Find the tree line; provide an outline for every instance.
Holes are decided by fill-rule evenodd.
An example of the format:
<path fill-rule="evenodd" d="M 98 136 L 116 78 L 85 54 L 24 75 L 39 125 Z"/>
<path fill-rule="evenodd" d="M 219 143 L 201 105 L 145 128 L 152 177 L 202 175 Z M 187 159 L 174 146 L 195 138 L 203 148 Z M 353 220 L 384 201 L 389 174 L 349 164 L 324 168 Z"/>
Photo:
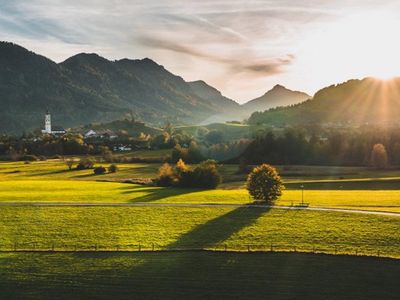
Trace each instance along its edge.
<path fill-rule="evenodd" d="M 296 164 L 319 165 L 358 166 L 375 166 L 384 167 L 390 165 L 400 165 L 400 128 L 392 128 L 362 127 L 364 128 L 328 129 L 304 128 L 300 129 L 290 128 L 278 133 L 271 131 L 257 137 L 250 143 L 244 152 L 236 161 L 241 163 L 252 164 L 269 163 L 273 164 L 286 165 Z"/>

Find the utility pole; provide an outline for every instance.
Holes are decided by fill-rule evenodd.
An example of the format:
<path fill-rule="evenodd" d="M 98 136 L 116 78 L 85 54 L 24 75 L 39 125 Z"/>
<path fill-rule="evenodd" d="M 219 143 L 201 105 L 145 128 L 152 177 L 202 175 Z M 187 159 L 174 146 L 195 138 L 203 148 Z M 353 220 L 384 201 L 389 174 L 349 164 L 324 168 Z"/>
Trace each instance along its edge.
<path fill-rule="evenodd" d="M 304 185 L 301 185 L 300 187 L 302 190 L 302 206 L 304 206 Z"/>

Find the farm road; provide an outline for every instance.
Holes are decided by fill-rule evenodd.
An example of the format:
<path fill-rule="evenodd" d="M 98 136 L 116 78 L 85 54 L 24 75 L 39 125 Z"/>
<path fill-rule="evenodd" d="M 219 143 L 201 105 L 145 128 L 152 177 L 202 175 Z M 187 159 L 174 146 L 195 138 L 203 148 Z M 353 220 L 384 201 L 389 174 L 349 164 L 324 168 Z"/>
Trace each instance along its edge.
<path fill-rule="evenodd" d="M 349 209 L 343 208 L 319 207 L 284 206 L 251 204 L 247 205 L 235 204 L 205 204 L 171 203 L 110 203 L 100 202 L 96 203 L 74 202 L 0 202 L 0 206 L 28 206 L 51 207 L 59 206 L 63 207 L 187 207 L 191 208 L 198 207 L 205 207 L 212 208 L 214 207 L 237 208 L 241 207 L 254 209 L 261 208 L 269 208 L 291 210 L 323 211 L 333 212 L 356 213 L 374 215 L 391 216 L 400 217 L 400 213 L 368 210 Z"/>

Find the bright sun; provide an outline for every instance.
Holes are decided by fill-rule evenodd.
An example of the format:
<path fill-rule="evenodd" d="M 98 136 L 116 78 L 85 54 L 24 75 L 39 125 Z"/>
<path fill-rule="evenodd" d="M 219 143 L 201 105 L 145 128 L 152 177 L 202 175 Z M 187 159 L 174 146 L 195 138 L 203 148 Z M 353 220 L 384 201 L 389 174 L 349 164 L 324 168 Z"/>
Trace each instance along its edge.
<path fill-rule="evenodd" d="M 382 79 L 388 79 L 400 75 L 400 40 L 398 37 L 398 33 L 400 26 L 400 21 L 386 14 L 372 13 L 363 13 L 361 14 L 339 19 L 327 26 L 316 29 L 314 33 L 306 40 L 307 46 L 302 48 L 304 57 L 302 65 L 307 67 L 314 77 L 318 76 L 330 82 L 339 82 L 344 79 L 359 78 L 370 76 Z"/>

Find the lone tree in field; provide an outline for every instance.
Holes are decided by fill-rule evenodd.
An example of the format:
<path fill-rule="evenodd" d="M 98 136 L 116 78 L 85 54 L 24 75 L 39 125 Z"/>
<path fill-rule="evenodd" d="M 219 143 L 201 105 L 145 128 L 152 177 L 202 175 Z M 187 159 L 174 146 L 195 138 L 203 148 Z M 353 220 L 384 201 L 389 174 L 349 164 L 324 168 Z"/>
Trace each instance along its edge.
<path fill-rule="evenodd" d="M 373 147 L 371 154 L 371 163 L 372 167 L 379 169 L 384 169 L 387 167 L 388 163 L 388 156 L 384 145 L 382 144 L 375 144 Z"/>
<path fill-rule="evenodd" d="M 71 170 L 75 162 L 73 159 L 69 159 L 65 161 L 66 165 L 67 165 L 69 170 Z"/>
<path fill-rule="evenodd" d="M 267 164 L 262 164 L 252 170 L 247 179 L 247 188 L 251 196 L 256 200 L 265 200 L 268 204 L 272 204 L 277 198 L 281 196 L 282 190 L 284 187 L 280 176 L 275 168 Z"/>

